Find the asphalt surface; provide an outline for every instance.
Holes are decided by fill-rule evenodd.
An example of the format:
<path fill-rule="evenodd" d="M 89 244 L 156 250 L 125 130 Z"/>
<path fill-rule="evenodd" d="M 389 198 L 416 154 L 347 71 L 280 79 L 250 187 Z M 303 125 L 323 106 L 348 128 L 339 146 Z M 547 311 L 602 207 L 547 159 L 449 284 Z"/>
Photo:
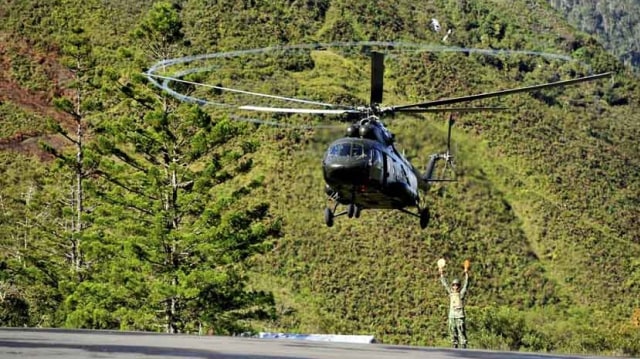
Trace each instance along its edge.
<path fill-rule="evenodd" d="M 43 359 L 116 358 L 171 358 L 182 359 L 195 358 L 218 359 L 270 359 L 283 358 L 306 359 L 334 359 L 351 358 L 358 359 L 407 358 L 446 359 L 450 358 L 473 359 L 544 359 L 561 358 L 565 359 L 604 358 L 599 357 L 569 356 L 471 350 L 461 350 L 423 347 L 396 346 L 377 344 L 351 344 L 294 340 L 204 336 L 174 335 L 134 332 L 75 330 L 43 329 L 0 328 L 0 359 L 27 358 Z"/>

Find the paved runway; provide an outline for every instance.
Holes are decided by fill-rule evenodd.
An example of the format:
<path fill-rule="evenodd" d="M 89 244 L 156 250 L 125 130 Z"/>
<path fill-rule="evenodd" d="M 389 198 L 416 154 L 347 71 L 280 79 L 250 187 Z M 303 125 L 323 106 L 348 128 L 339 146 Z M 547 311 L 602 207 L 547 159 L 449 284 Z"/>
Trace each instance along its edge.
<path fill-rule="evenodd" d="M 66 359 L 93 358 L 147 358 L 162 359 L 169 358 L 182 359 L 195 358 L 218 359 L 272 359 L 281 358 L 304 359 L 340 359 L 344 358 L 363 359 L 413 358 L 440 359 L 457 358 L 466 359 L 544 359 L 561 358 L 568 359 L 599 358 L 595 357 L 565 356 L 538 354 L 513 353 L 473 350 L 462 350 L 371 344 L 350 344 L 293 340 L 203 336 L 174 335 L 133 332 L 45 329 L 0 328 L 0 359 L 24 358 L 47 359 L 55 358 Z"/>

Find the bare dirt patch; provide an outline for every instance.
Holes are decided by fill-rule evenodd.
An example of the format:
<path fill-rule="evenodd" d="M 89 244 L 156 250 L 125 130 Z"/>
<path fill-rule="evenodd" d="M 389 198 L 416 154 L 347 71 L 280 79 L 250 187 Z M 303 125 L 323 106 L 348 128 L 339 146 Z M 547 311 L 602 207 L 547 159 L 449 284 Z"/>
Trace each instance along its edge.
<path fill-rule="evenodd" d="M 37 49 L 27 40 L 19 39 L 14 35 L 0 32 L 0 102 L 6 101 L 14 103 L 29 112 L 33 112 L 45 117 L 54 119 L 69 130 L 74 124 L 71 116 L 56 109 L 52 104 L 53 97 L 65 94 L 62 86 L 70 77 L 70 72 L 57 62 L 58 54 L 56 49 L 50 49 L 46 51 Z M 37 143 L 43 140 L 55 147 L 62 147 L 64 142 L 51 135 L 36 131 L 24 131 L 5 138 L 0 138 L 0 150 L 13 150 L 36 155 L 42 159 L 47 159 L 52 157 L 40 149 Z M 23 87 L 11 77 L 12 59 L 15 54 L 27 57 L 42 69 L 51 83 L 50 90 L 46 91 L 34 91 Z"/>

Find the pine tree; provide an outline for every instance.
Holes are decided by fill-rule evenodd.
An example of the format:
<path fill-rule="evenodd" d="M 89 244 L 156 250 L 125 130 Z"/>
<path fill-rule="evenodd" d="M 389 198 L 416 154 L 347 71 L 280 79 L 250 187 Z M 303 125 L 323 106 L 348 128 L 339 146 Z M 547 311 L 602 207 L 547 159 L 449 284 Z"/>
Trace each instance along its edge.
<path fill-rule="evenodd" d="M 61 278 L 68 277 L 69 273 L 65 258 L 65 237 L 59 237 L 57 231 L 60 217 L 56 200 L 57 174 L 39 164 L 37 160 L 15 153 L 5 153 L 0 158 L 0 164 L 11 164 L 0 180 L 0 313 L 0 325 L 5 326 L 41 325 L 54 326 L 59 324 L 57 310 L 62 299 L 59 289 Z"/>
<path fill-rule="evenodd" d="M 59 201 L 63 208 L 60 213 L 65 217 L 63 221 L 63 228 L 58 230 L 66 239 L 68 249 L 66 255 L 71 271 L 75 273 L 78 280 L 82 280 L 83 274 L 86 264 L 83 258 L 82 241 L 86 231 L 89 226 L 86 200 L 86 179 L 91 175 L 96 163 L 88 153 L 86 145 L 90 129 L 90 123 L 89 118 L 103 109 L 97 67 L 90 40 L 82 28 L 74 27 L 62 39 L 62 62 L 71 75 L 70 79 L 64 86 L 64 96 L 54 98 L 54 104 L 57 109 L 67 114 L 70 119 L 70 124 L 64 124 L 51 120 L 49 125 L 52 131 L 63 137 L 68 143 L 64 148 L 56 148 L 45 142 L 42 147 L 57 158 L 60 170 L 67 171 L 69 179 L 60 183 L 60 192 L 63 197 Z"/>
<path fill-rule="evenodd" d="M 88 154 L 86 146 L 90 117 L 102 109 L 95 59 L 89 38 L 82 28 L 72 27 L 58 40 L 61 46 L 62 62 L 70 79 L 62 85 L 61 96 L 54 99 L 54 104 L 58 110 L 67 114 L 67 121 L 61 123 L 49 118 L 49 129 L 56 135 L 66 140 L 65 144 L 55 146 L 48 142 L 41 143 L 44 150 L 55 157 L 55 164 L 47 163 L 48 168 L 39 170 L 39 175 L 31 174 L 32 168 L 19 174 L 26 186 L 22 191 L 5 194 L 5 203 L 12 206 L 14 220 L 6 226 L 6 237 L 1 239 L 7 255 L 6 270 L 12 281 L 6 287 L 22 301 L 30 316 L 19 317 L 28 325 L 58 325 L 65 314 L 58 311 L 64 296 L 88 276 L 89 263 L 85 262 L 83 252 L 83 240 L 88 238 L 90 225 L 86 194 L 87 180 L 95 165 L 93 157 Z"/>
<path fill-rule="evenodd" d="M 103 232 L 99 272 L 93 280 L 82 283 L 66 303 L 71 313 L 67 320 L 69 326 L 80 327 L 161 330 L 171 333 L 208 330 L 218 333 L 232 333 L 247 329 L 245 319 L 262 318 L 273 314 L 272 294 L 249 290 L 246 284 L 246 260 L 269 246 L 269 238 L 278 235 L 280 223 L 269 215 L 267 204 L 242 202 L 261 184 L 259 178 L 241 186 L 230 183 L 242 176 L 250 176 L 252 154 L 259 145 L 246 134 L 248 128 L 223 118 L 214 119 L 197 106 L 180 102 L 154 89 L 143 75 L 124 75 L 120 77 L 123 100 L 111 113 L 111 119 L 101 124 L 98 148 L 102 155 L 99 174 L 104 181 L 100 191 L 101 205 L 95 210 Z M 180 38 L 175 7 L 161 3 L 154 6 L 135 34 L 154 49 L 153 53 L 165 56 Z M 173 36 L 163 36 L 157 31 L 175 31 Z"/>
<path fill-rule="evenodd" d="M 102 197 L 105 202 L 98 210 L 104 225 L 109 228 L 105 236 L 103 255 L 110 258 L 103 270 L 103 278 L 97 278 L 101 295 L 113 296 L 114 318 L 89 326 L 110 326 L 115 322 L 119 327 L 157 330 L 159 325 L 169 333 L 195 331 L 202 326 L 213 325 L 216 332 L 240 331 L 237 320 L 269 314 L 273 300 L 270 294 L 246 291 L 244 274 L 245 260 L 269 245 L 264 241 L 278 233 L 279 223 L 270 218 L 267 205 L 263 203 L 242 209 L 235 204 L 261 184 L 257 179 L 225 196 L 216 196 L 218 188 L 251 169 L 251 155 L 258 144 L 243 139 L 242 128 L 225 119 L 215 121 L 198 107 L 180 103 L 160 96 L 152 105 L 148 102 L 143 105 L 134 100 L 128 104 L 134 108 L 105 128 L 99 144 L 106 158 L 102 160 L 102 176 L 106 181 Z M 95 286 L 77 294 L 76 300 L 91 303 Z M 138 84 L 131 92 L 146 91 Z M 115 291 L 101 286 L 105 283 L 112 284 Z"/>

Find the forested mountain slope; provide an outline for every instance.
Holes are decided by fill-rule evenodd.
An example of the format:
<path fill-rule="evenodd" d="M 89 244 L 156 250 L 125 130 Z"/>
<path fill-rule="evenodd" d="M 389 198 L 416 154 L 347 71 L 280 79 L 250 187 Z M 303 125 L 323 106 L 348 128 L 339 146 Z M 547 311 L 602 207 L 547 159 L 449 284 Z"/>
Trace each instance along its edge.
<path fill-rule="evenodd" d="M 566 17 L 568 21 L 582 31 L 595 35 L 604 45 L 610 51 L 617 56 L 625 63 L 637 68 L 640 64 L 640 3 L 633 0 L 609 0 L 605 1 L 591 0 L 550 0 L 549 3 Z"/>
<path fill-rule="evenodd" d="M 0 10 L 0 169 L 0 219 L 2 324 L 221 333 L 257 330 L 374 334 L 385 343 L 446 345 L 446 295 L 437 278 L 436 259 L 448 259 L 447 275 L 457 276 L 464 258 L 473 262 L 468 304 L 470 346 L 483 348 L 638 355 L 640 351 L 640 274 L 639 179 L 640 89 L 635 78 L 593 38 L 576 32 L 544 1 L 401 1 L 380 4 L 357 0 L 257 2 L 187 0 L 171 2 L 65 1 L 9 1 Z M 427 230 L 419 230 L 417 220 L 398 212 L 364 211 L 358 221 L 340 217 L 332 229 L 324 226 L 322 215 L 325 202 L 320 164 L 324 148 L 344 131 L 265 126 L 236 122 L 214 108 L 183 104 L 151 86 L 141 73 L 158 60 L 182 56 L 292 44 L 376 40 L 451 46 L 457 48 L 511 49 L 570 55 L 574 62 L 535 56 L 486 55 L 469 52 L 399 52 L 387 47 L 385 103 L 407 103 L 535 84 L 605 71 L 616 71 L 612 79 L 482 102 L 511 108 L 506 112 L 459 116 L 453 135 L 458 182 L 434 187 L 428 194 L 433 219 Z M 191 78 L 203 82 L 342 104 L 366 103 L 369 83 L 366 49 L 327 47 L 272 59 L 230 58 L 223 66 Z M 387 124 L 412 162 L 423 167 L 431 153 L 441 151 L 447 141 L 443 115 L 397 116 Z M 274 116 L 269 119 L 297 124 L 319 123 L 313 118 Z M 184 86 L 198 96 L 219 95 Z M 434 17 L 443 26 L 439 33 L 431 26 Z M 345 125 L 324 118 L 322 124 Z"/>

